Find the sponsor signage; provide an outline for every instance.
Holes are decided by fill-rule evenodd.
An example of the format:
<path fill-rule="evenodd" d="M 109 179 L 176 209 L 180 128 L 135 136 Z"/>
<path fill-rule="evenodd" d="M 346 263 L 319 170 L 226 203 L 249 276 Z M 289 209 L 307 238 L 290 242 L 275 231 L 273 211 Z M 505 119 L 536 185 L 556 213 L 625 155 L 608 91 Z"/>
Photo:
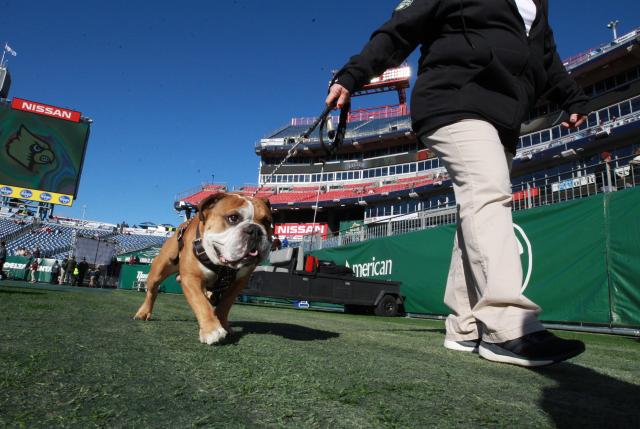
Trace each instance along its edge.
<path fill-rule="evenodd" d="M 389 276 L 393 274 L 393 259 L 388 259 L 384 260 L 380 259 L 376 260 L 375 256 L 369 261 L 361 263 L 352 263 L 350 264 L 348 260 L 344 261 L 347 268 L 351 268 L 355 277 L 368 277 Z"/>
<path fill-rule="evenodd" d="M 513 194 L 513 201 L 517 201 L 531 197 L 535 197 L 539 195 L 539 188 L 535 187 L 534 187 L 527 190 L 518 191 L 514 193 Z"/>
<path fill-rule="evenodd" d="M 282 239 L 286 236 L 288 240 L 294 240 L 299 241 L 306 235 L 321 234 L 323 239 L 327 239 L 328 228 L 328 224 L 324 223 L 302 223 L 296 224 L 289 223 L 285 224 L 276 224 L 274 234 Z"/>
<path fill-rule="evenodd" d="M 591 174 L 591 175 L 569 179 L 559 182 L 552 184 L 552 192 L 555 192 L 567 190 L 582 186 L 585 186 L 589 184 L 593 184 L 596 182 L 595 178 L 595 174 Z"/>
<path fill-rule="evenodd" d="M 47 203 L 68 206 L 72 206 L 73 202 L 73 196 L 69 195 L 43 191 L 0 184 L 0 196 L 4 197 L 21 199 Z"/>
<path fill-rule="evenodd" d="M 62 108 L 40 103 L 18 98 L 14 98 L 10 106 L 14 109 L 42 115 L 74 122 L 79 122 L 81 118 L 81 114 L 80 112 Z"/>

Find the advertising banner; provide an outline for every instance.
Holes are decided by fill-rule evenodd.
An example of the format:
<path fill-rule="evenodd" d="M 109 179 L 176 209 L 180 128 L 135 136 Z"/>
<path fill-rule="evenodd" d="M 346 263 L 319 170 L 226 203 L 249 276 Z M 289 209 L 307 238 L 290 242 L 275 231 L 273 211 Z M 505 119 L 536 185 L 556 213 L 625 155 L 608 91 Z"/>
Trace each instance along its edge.
<path fill-rule="evenodd" d="M 328 231 L 328 224 L 324 223 L 288 223 L 284 224 L 276 224 L 274 234 L 282 239 L 282 238 L 286 237 L 290 240 L 298 241 L 302 240 L 304 235 L 321 234 L 323 239 L 326 239 Z"/>
<path fill-rule="evenodd" d="M 611 324 L 618 326 L 640 326 L 640 220 L 640 189 L 632 189 L 514 213 L 514 231 L 519 243 L 523 272 L 523 293 L 542 307 L 541 319 L 548 322 Z M 356 276 L 400 281 L 405 299 L 406 312 L 440 315 L 447 315 L 449 311 L 443 300 L 455 228 L 451 225 L 397 236 L 367 241 L 347 246 L 313 252 L 316 257 L 350 267 Z"/>
<path fill-rule="evenodd" d="M 606 194 L 605 198 L 606 222 L 606 234 L 608 238 L 606 242 L 607 261 L 609 270 L 612 322 L 617 325 L 630 326 L 640 326 L 640 189 L 630 189 L 625 191 Z"/>
<path fill-rule="evenodd" d="M 8 279 L 29 281 L 31 279 L 29 268 L 33 258 L 18 256 L 10 256 L 7 259 L 3 267 L 3 271 Z M 51 268 L 56 260 L 40 258 L 38 261 L 38 268 L 36 276 L 36 281 L 49 283 L 51 280 Z"/>
<path fill-rule="evenodd" d="M 56 204 L 66 206 L 73 206 L 73 195 L 60 194 L 53 192 L 40 191 L 38 190 L 0 184 L 0 196 L 40 202 Z"/>
<path fill-rule="evenodd" d="M 150 270 L 150 265 L 122 265 L 120 273 L 119 283 L 118 287 L 121 289 L 130 290 L 146 286 L 147 277 Z M 182 293 L 182 289 L 180 285 L 176 280 L 176 274 L 172 275 L 163 282 L 160 287 L 160 292 L 169 293 Z"/>
<path fill-rule="evenodd" d="M 10 197 L 68 206 L 72 205 L 77 192 L 89 131 L 89 122 L 80 120 L 79 112 L 63 109 L 15 98 L 13 104 L 0 103 L 0 194 Z"/>

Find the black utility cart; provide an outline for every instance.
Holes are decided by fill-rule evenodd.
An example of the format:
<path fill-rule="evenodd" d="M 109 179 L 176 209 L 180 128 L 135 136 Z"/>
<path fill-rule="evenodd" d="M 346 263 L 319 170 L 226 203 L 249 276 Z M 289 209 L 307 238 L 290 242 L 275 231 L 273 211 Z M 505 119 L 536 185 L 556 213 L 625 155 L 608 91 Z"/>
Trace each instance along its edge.
<path fill-rule="evenodd" d="M 310 255 L 305 256 L 302 248 L 285 248 L 271 253 L 269 259 L 270 265 L 258 266 L 242 294 L 247 295 L 331 303 L 344 305 L 345 313 L 372 313 L 378 316 L 395 316 L 404 314 L 403 299 L 400 290 L 400 282 L 373 280 L 355 277 L 349 268 L 338 266 L 328 261 L 321 261 Z"/>

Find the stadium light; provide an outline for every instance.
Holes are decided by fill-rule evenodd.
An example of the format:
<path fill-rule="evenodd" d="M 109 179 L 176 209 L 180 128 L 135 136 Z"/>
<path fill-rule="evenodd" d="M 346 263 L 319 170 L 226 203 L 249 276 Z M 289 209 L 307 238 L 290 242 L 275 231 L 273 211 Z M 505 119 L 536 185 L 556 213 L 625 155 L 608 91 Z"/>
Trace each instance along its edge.
<path fill-rule="evenodd" d="M 613 35 L 613 39 L 614 41 L 617 40 L 617 27 L 620 21 L 618 20 L 612 20 L 607 24 L 607 28 L 612 29 Z"/>

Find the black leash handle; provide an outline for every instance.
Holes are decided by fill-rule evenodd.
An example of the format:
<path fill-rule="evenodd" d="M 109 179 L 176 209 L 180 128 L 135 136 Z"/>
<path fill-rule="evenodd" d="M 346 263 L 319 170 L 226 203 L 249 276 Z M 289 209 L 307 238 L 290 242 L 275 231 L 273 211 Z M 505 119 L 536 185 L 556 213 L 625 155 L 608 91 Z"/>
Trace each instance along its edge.
<path fill-rule="evenodd" d="M 321 146 L 325 153 L 326 157 L 328 157 L 336 153 L 338 149 L 343 143 L 346 132 L 347 125 L 350 108 L 350 103 L 345 103 L 340 111 L 338 127 L 333 134 L 330 130 L 329 134 L 330 144 L 325 143 L 323 135 L 330 113 L 335 107 L 331 105 L 326 106 L 320 116 L 315 120 L 307 131 L 301 135 L 301 139 L 308 139 L 315 129 L 319 126 L 319 139 Z"/>
<path fill-rule="evenodd" d="M 285 164 L 288 159 L 297 153 L 297 147 L 310 137 L 314 130 L 320 125 L 319 138 L 321 146 L 325 153 L 325 159 L 336 153 L 338 149 L 343 143 L 346 131 L 350 108 L 350 103 L 345 103 L 341 109 L 338 126 L 334 134 L 330 131 L 333 136 L 329 136 L 332 141 L 330 145 L 325 144 L 323 136 L 325 127 L 329 116 L 334 107 L 331 105 L 326 106 L 321 114 L 312 124 L 309 129 L 298 137 L 293 145 L 289 150 L 284 158 L 273 170 L 265 182 L 254 191 L 251 197 L 255 197 L 259 192 L 268 183 L 273 183 L 274 176 L 281 167 Z"/>
<path fill-rule="evenodd" d="M 319 124 L 326 121 L 329 115 L 333 109 L 333 105 L 327 105 L 324 109 L 320 116 L 314 121 L 310 127 L 306 132 L 302 134 L 302 138 L 307 139 L 308 139 L 312 132 L 317 128 Z"/>
<path fill-rule="evenodd" d="M 327 121 L 322 121 L 320 125 L 319 136 L 319 140 L 327 158 L 335 154 L 338 150 L 344 141 L 350 109 L 350 103 L 345 103 L 341 109 L 340 113 L 338 126 L 335 131 L 329 131 L 328 136 L 331 141 L 330 145 L 325 144 L 323 136 L 325 127 Z"/>

